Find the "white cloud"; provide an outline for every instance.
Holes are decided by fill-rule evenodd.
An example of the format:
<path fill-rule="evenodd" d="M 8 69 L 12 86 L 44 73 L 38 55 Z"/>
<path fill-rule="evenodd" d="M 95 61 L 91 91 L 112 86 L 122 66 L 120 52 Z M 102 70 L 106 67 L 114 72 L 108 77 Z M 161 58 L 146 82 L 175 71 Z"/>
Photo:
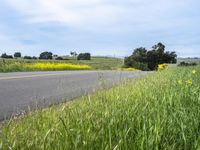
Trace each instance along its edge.
<path fill-rule="evenodd" d="M 19 30 L 16 26 L 11 23 L 3 37 L 0 37 L 0 41 L 5 41 L 2 39 L 8 39 L 6 43 L 11 43 L 17 47 L 23 48 L 30 47 L 19 42 L 25 39 L 36 41 L 35 45 L 31 45 L 37 49 L 49 47 L 57 48 L 57 45 L 61 45 L 65 48 L 65 44 L 71 48 L 76 47 L 76 41 L 84 48 L 90 47 L 96 49 L 101 48 L 105 50 L 110 49 L 116 49 L 116 47 L 120 47 L 120 49 L 124 49 L 133 48 L 139 44 L 143 43 L 147 45 L 151 42 L 152 46 L 156 42 L 160 40 L 174 46 L 179 45 L 184 45 L 186 37 L 193 40 L 187 40 L 188 44 L 181 48 L 185 48 L 184 53 L 188 52 L 192 49 L 187 48 L 191 43 L 196 44 L 199 39 L 197 37 L 198 33 L 193 35 L 189 33 L 198 32 L 198 28 L 195 24 L 200 23 L 198 20 L 199 14 L 194 18 L 192 14 L 195 10 L 199 3 L 197 0 L 3 0 L 9 7 L 15 10 L 17 15 L 20 14 L 17 19 L 20 23 L 19 28 L 21 24 L 28 29 L 24 30 Z M 63 26 L 67 28 L 62 29 L 63 34 L 61 35 L 52 30 L 49 32 L 40 29 L 55 25 L 56 28 Z M 1 23 L 6 21 L 0 20 Z M 175 48 L 179 49 L 179 47 L 171 47 Z M 198 49 L 198 46 L 193 48 Z M 48 41 L 54 41 L 51 43 Z M 92 42 L 94 44 L 90 46 Z M 8 48 L 11 45 L 7 45 Z"/>
<path fill-rule="evenodd" d="M 8 0 L 9 5 L 19 11 L 25 16 L 27 21 L 31 23 L 37 23 L 56 22 L 70 26 L 77 27 L 82 26 L 86 26 L 90 24 L 102 24 L 102 25 L 113 22 L 117 19 L 120 8 L 116 7 L 99 0 L 72 0 L 74 1 L 68 0 L 35 0 L 29 1 L 23 0 L 19 0 L 11 1 L 13 0 Z"/>
<path fill-rule="evenodd" d="M 176 0 L 178 1 L 170 0 L 166 1 L 162 0 L 148 0 L 144 1 L 136 0 L 131 0 L 121 1 L 117 0 L 113 1 L 101 0 L 27 0 L 7 0 L 8 4 L 23 14 L 26 20 L 30 23 L 43 23 L 54 22 L 66 25 L 67 26 L 84 29 L 91 29 L 99 27 L 104 28 L 112 28 L 110 29 L 118 28 L 127 24 L 138 25 L 148 26 L 148 24 L 156 24 L 156 21 L 165 20 L 167 16 L 171 14 L 171 10 L 176 10 L 177 8 L 186 7 L 189 0 Z"/>

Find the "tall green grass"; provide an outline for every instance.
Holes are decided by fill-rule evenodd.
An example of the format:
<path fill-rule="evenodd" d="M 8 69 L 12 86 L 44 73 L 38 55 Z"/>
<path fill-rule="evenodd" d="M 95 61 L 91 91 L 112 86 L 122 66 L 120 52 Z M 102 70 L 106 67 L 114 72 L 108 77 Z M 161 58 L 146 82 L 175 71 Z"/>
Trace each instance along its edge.
<path fill-rule="evenodd" d="M 1 130 L 0 139 L 0 149 L 62 149 L 68 149 L 79 150 L 84 149 L 88 150 L 93 149 L 97 150 L 112 149 L 159 149 L 175 150 L 180 149 L 200 149 L 200 66 L 193 68 L 172 68 L 152 74 L 145 78 L 140 79 L 136 81 L 129 81 L 121 85 L 108 90 L 103 90 L 92 95 L 88 95 L 70 103 L 63 104 L 42 110 L 38 110 L 23 117 L 16 120 L 11 120 L 4 124 Z"/>

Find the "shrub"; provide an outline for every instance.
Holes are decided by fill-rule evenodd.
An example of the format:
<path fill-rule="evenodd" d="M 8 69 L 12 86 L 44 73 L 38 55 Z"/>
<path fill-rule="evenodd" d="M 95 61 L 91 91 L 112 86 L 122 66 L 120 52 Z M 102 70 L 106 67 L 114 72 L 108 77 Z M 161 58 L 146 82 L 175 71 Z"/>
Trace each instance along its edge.
<path fill-rule="evenodd" d="M 198 64 L 194 62 L 188 62 L 182 61 L 184 62 L 179 62 L 181 63 L 177 66 L 196 66 Z"/>
<path fill-rule="evenodd" d="M 77 60 L 91 60 L 91 54 L 89 53 L 80 53 L 77 58 Z"/>
<path fill-rule="evenodd" d="M 20 58 L 21 57 L 21 53 L 19 52 L 15 52 L 14 55 L 15 58 Z"/>
<path fill-rule="evenodd" d="M 130 57 L 126 57 L 124 62 L 125 64 L 124 68 L 135 68 L 140 70 L 147 71 L 149 70 L 148 67 L 147 63 L 139 62 L 135 61 L 130 55 Z"/>

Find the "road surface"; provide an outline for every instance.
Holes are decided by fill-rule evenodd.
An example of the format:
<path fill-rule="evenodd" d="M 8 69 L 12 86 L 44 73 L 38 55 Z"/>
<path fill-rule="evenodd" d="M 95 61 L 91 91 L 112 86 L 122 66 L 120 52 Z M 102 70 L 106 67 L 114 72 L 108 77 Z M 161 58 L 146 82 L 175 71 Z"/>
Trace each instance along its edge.
<path fill-rule="evenodd" d="M 0 73 L 0 121 L 9 118 L 14 115 L 20 114 L 29 109 L 35 109 L 37 105 L 39 107 L 44 107 L 64 101 L 68 101 L 76 97 L 81 96 L 90 92 L 92 92 L 103 87 L 110 87 L 115 84 L 116 84 L 125 79 L 138 78 L 147 74 L 147 72 L 120 71 L 61 71 L 59 72 L 37 72 L 15 73 Z"/>

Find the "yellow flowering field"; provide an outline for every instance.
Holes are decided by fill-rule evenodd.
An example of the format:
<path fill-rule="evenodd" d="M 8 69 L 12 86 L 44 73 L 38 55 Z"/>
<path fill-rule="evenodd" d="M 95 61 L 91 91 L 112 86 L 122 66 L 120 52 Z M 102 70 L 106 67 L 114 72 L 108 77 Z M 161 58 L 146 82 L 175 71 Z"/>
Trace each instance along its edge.
<path fill-rule="evenodd" d="M 43 71 L 48 70 L 88 70 L 92 68 L 88 65 L 78 65 L 67 63 L 34 63 L 32 64 L 28 64 L 24 65 L 24 67 L 29 69 L 32 70 L 45 70 Z"/>

